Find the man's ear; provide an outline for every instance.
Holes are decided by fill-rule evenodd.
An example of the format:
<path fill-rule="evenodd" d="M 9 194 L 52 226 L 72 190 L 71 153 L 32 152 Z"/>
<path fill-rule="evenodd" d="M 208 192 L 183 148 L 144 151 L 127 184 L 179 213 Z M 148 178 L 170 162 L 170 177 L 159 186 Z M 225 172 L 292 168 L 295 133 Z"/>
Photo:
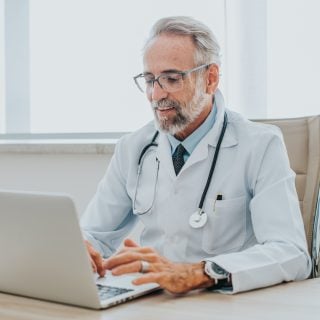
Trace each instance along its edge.
<path fill-rule="evenodd" d="M 219 66 L 215 64 L 211 64 L 208 69 L 207 72 L 206 93 L 211 95 L 214 94 L 218 86 L 219 82 Z"/>

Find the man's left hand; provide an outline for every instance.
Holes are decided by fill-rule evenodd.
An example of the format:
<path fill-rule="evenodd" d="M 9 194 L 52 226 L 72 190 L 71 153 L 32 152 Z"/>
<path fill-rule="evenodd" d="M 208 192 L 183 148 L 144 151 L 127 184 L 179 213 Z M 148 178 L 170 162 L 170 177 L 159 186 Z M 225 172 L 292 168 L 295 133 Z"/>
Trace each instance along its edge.
<path fill-rule="evenodd" d="M 104 265 L 105 269 L 111 270 L 113 275 L 120 275 L 130 273 L 141 272 L 142 270 L 143 261 L 147 262 L 148 268 L 142 276 L 135 279 L 133 283 L 137 285 L 154 282 L 159 284 L 164 289 L 172 293 L 185 293 L 191 290 L 213 286 L 215 282 L 206 275 L 203 271 L 203 262 L 195 263 L 174 263 L 158 254 L 153 248 L 139 246 L 129 238 L 124 241 L 124 248 L 116 254 L 104 261 Z"/>

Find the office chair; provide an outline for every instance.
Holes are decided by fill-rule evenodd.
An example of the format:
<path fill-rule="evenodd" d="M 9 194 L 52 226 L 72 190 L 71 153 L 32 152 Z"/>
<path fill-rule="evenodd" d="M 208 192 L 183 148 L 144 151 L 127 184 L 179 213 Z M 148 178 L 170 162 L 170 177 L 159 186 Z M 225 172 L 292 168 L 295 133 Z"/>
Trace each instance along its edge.
<path fill-rule="evenodd" d="M 312 272 L 311 277 L 320 277 L 320 193 L 319 189 L 320 183 L 320 115 L 299 118 L 285 119 L 254 120 L 254 121 L 261 122 L 278 126 L 281 130 L 283 134 L 284 140 L 287 149 L 291 168 L 296 172 L 296 186 L 308 244 L 308 248 L 312 259 Z"/>

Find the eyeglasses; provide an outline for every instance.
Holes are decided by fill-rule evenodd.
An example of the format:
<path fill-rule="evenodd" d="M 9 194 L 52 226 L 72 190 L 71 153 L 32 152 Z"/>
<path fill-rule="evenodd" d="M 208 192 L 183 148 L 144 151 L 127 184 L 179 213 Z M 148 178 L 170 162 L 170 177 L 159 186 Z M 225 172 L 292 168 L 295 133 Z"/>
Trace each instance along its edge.
<path fill-rule="evenodd" d="M 148 92 L 153 88 L 156 81 L 160 87 L 164 90 L 171 93 L 177 91 L 182 90 L 184 82 L 184 77 L 187 75 L 204 68 L 207 68 L 211 64 L 206 64 L 184 71 L 178 71 L 168 72 L 161 74 L 156 78 L 152 74 L 146 73 L 142 73 L 134 77 L 134 80 L 138 88 L 142 92 Z"/>

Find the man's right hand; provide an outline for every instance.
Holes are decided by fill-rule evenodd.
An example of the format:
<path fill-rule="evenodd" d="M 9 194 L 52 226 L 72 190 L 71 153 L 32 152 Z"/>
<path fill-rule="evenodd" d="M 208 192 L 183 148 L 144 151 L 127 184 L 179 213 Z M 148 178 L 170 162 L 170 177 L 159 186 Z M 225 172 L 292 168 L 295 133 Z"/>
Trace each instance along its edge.
<path fill-rule="evenodd" d="M 99 252 L 95 250 L 93 246 L 86 240 L 84 240 L 87 250 L 89 254 L 90 259 L 93 271 L 96 272 L 102 277 L 105 275 L 106 271 L 103 265 L 104 265 L 103 262 L 104 260 Z"/>

